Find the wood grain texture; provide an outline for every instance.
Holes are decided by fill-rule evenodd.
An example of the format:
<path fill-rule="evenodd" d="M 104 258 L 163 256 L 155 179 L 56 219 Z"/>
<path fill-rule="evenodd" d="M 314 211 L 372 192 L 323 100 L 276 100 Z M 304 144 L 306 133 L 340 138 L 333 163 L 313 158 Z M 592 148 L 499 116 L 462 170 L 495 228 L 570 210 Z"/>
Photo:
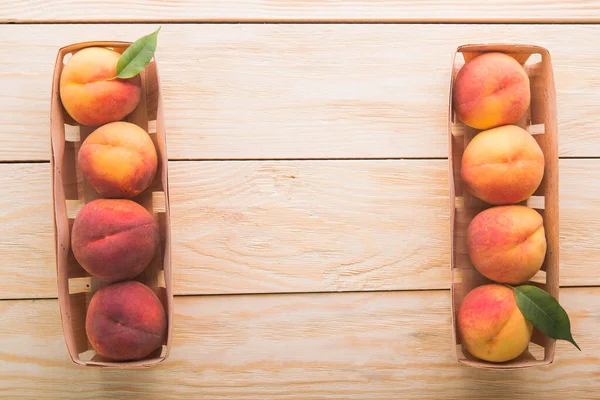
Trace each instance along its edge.
<path fill-rule="evenodd" d="M 350 291 L 418 288 L 435 280 L 446 288 L 449 260 L 447 189 L 443 184 L 447 175 L 440 162 L 390 161 L 310 161 L 285 162 L 199 162 L 174 163 L 172 196 L 175 243 L 179 244 L 174 251 L 175 280 L 180 282 L 180 272 L 194 275 L 184 290 L 188 293 L 199 289 L 208 293 Z M 181 186 L 174 182 L 195 182 Z"/>
<path fill-rule="evenodd" d="M 206 0 L 180 0 L 176 2 L 153 0 L 137 0 L 125 2 L 114 0 L 97 1 L 93 0 L 47 0 L 42 8 L 37 0 L 7 0 L 0 5 L 0 22 L 124 21 L 407 21 L 464 22 L 468 21 L 595 22 L 600 21 L 600 2 L 594 0 L 574 1 L 533 0 L 526 3 L 517 0 L 493 1 L 462 0 L 444 1 L 379 0 L 375 1 L 362 0 L 310 1 L 278 1 L 254 0 L 250 1 L 228 0 L 213 2 Z"/>
<path fill-rule="evenodd" d="M 447 166 L 445 160 L 373 160 L 369 161 L 309 161 L 171 162 L 169 166 L 172 220 L 174 292 L 178 294 L 200 294 L 429 289 L 449 288 L 450 280 L 449 222 Z M 3 194 L 0 231 L 12 233 L 1 240 L 0 298 L 56 297 L 56 280 L 53 242 L 49 168 L 47 164 L 0 164 L 0 190 Z M 560 282 L 562 286 L 600 285 L 598 273 L 600 218 L 596 212 L 600 207 L 600 160 L 569 160 L 560 161 Z"/>
<path fill-rule="evenodd" d="M 57 297 L 56 264 L 54 246 L 52 197 L 50 188 L 52 176 L 49 164 L 0 164 L 0 225 L 1 238 L 0 243 L 0 272 L 3 289 L 0 298 L 45 297 Z"/>
<path fill-rule="evenodd" d="M 168 360 L 151 369 L 132 371 L 101 370 L 74 366 L 68 359 L 61 331 L 56 300 L 23 301 L 0 301 L 0 396 L 9 399 L 165 399 L 341 399 L 420 399 L 429 398 L 458 399 L 596 399 L 600 379 L 600 288 L 571 288 L 561 291 L 561 302 L 570 315 L 574 335 L 582 349 L 582 353 L 566 342 L 558 343 L 555 363 L 547 367 L 501 372 L 472 369 L 458 364 L 453 359 L 450 318 L 450 295 L 447 291 L 355 293 L 329 294 L 175 297 L 174 347 Z"/>
<path fill-rule="evenodd" d="M 447 104 L 452 54 L 458 45 L 473 42 L 504 42 L 533 43 L 547 47 L 551 53 L 555 70 L 561 156 L 600 156 L 600 121 L 596 104 L 600 104 L 600 46 L 589 46 L 589 37 L 600 37 L 600 25 L 484 25 L 296 24 L 165 24 L 161 31 L 157 56 L 164 93 L 169 158 L 174 159 L 388 158 L 415 157 L 445 157 L 447 153 Z M 47 160 L 49 156 L 49 105 L 52 68 L 58 47 L 77 41 L 105 39 L 132 40 L 155 29 L 152 24 L 69 25 L 0 25 L 0 48 L 9 54 L 0 67 L 0 160 Z"/>

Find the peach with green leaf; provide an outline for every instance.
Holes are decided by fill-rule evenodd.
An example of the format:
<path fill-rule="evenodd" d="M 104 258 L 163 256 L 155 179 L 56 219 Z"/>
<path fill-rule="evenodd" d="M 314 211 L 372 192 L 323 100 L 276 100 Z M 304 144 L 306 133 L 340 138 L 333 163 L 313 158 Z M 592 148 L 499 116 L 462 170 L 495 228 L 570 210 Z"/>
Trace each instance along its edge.
<path fill-rule="evenodd" d="M 91 126 L 97 126 L 120 120 L 130 114 L 137 106 L 140 100 L 141 92 L 141 83 L 139 75 L 126 79 L 115 79 L 117 66 L 121 54 L 111 49 L 99 47 L 89 47 L 76 52 L 66 63 L 60 77 L 60 97 L 63 105 L 68 114 L 76 121 L 82 125 Z"/>
<path fill-rule="evenodd" d="M 140 38 L 130 45 L 122 54 L 109 48 L 99 47 L 88 47 L 76 52 L 66 63 L 61 74 L 59 85 L 59 93 L 64 109 L 79 124 L 87 126 L 99 126 L 107 123 L 121 120 L 134 111 L 141 99 L 141 82 L 140 73 L 152 59 L 157 46 L 157 37 L 160 27 L 156 31 Z"/>
<path fill-rule="evenodd" d="M 517 305 L 512 289 L 506 286 L 498 284 L 488 284 L 475 288 L 466 295 L 459 308 L 457 318 L 458 330 L 462 343 L 470 354 L 482 360 L 493 362 L 504 362 L 515 359 L 525 351 L 529 344 L 533 330 L 533 325 L 524 316 Z"/>

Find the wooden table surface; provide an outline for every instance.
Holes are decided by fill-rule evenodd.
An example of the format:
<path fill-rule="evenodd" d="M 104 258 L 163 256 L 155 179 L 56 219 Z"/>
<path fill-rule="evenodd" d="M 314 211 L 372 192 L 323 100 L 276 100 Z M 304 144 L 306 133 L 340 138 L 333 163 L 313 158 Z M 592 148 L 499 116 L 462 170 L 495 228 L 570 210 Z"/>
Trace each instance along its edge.
<path fill-rule="evenodd" d="M 600 1 L 498 0 L 407 1 L 397 0 L 298 1 L 234 0 L 207 1 L 30 0 L 0 2 L 0 233 L 0 397 L 8 399 L 478 399 L 600 399 L 600 44 Z M 175 303 L 174 341 L 169 359 L 149 370 L 119 371 L 77 367 L 69 361 L 60 325 L 53 244 L 49 154 L 49 117 L 52 68 L 59 46 L 87 40 L 133 40 L 153 30 L 162 25 L 157 54 L 164 93 L 170 175 Z M 447 160 L 447 99 L 452 54 L 458 45 L 475 42 L 514 42 L 541 45 L 550 49 L 555 70 L 560 142 L 560 300 L 571 317 L 573 332 L 583 351 L 559 341 L 554 365 L 524 370 L 495 372 L 464 367 L 454 360 L 451 334 L 449 216 Z"/>

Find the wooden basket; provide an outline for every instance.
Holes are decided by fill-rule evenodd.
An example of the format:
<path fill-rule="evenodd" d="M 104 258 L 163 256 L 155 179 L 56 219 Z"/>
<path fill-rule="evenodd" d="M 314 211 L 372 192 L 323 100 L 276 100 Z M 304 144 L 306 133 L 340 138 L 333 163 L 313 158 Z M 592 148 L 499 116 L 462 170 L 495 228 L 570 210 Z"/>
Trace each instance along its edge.
<path fill-rule="evenodd" d="M 457 312 L 464 297 L 476 287 L 490 282 L 474 269 L 467 252 L 466 235 L 469 224 L 477 213 L 491 206 L 475 197 L 463 188 L 461 177 L 461 161 L 464 150 L 469 142 L 479 131 L 463 124 L 455 115 L 452 102 L 452 90 L 457 73 L 465 62 L 484 52 L 496 51 L 509 54 L 523 65 L 530 80 L 531 104 L 524 117 L 516 124 L 532 133 L 545 155 L 545 167 L 544 176 L 540 186 L 531 198 L 521 203 L 538 211 L 543 217 L 547 243 L 547 252 L 540 272 L 527 283 L 543 288 L 558 300 L 559 290 L 559 248 L 558 137 L 553 70 L 549 52 L 545 48 L 530 45 L 487 44 L 489 45 L 465 45 L 458 47 L 453 57 L 453 65 L 450 85 L 448 130 L 451 231 L 452 308 L 453 342 L 456 347 L 456 357 L 459 362 L 473 367 L 495 369 L 512 369 L 551 364 L 554 358 L 555 348 L 555 341 L 535 329 L 528 348 L 519 358 L 503 363 L 493 363 L 480 360 L 470 355 L 462 345 L 457 329 Z"/>
<path fill-rule="evenodd" d="M 121 53 L 132 43 L 126 42 L 87 42 L 69 45 L 59 50 L 54 70 L 51 106 L 51 158 L 55 240 L 57 267 L 58 295 L 63 331 L 70 358 L 77 365 L 124 368 L 129 367 L 148 367 L 166 359 L 170 348 L 173 320 L 170 243 L 170 218 L 166 145 L 160 85 L 155 58 L 150 62 L 141 74 L 141 100 L 135 110 L 124 119 L 141 127 L 150 134 L 158 154 L 158 169 L 153 181 L 145 191 L 132 199 L 146 208 L 155 218 L 159 225 L 160 245 L 155 257 L 148 267 L 135 279 L 150 287 L 157 294 L 165 309 L 168 323 L 167 334 L 163 345 L 147 357 L 141 360 L 122 362 L 108 360 L 95 353 L 88 340 L 85 329 L 86 311 L 92 295 L 107 283 L 89 275 L 77 262 L 71 249 L 70 234 L 75 216 L 81 207 L 100 196 L 82 176 L 76 161 L 80 145 L 96 127 L 79 126 L 64 109 L 59 96 L 59 81 L 67 57 L 86 47 L 107 47 Z"/>

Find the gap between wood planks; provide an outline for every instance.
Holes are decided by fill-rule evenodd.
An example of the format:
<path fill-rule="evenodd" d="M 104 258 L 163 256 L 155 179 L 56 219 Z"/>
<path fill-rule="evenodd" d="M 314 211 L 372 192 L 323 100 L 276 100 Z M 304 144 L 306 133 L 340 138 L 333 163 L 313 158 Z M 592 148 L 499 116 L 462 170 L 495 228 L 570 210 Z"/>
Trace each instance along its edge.
<path fill-rule="evenodd" d="M 447 157 L 375 157 L 371 158 L 351 157 L 345 158 L 220 158 L 222 159 L 214 158 L 186 158 L 168 159 L 169 162 L 246 162 L 283 161 L 281 162 L 290 161 L 414 161 L 447 160 Z M 49 164 L 50 160 L 1 160 L 0 164 Z M 600 159 L 600 156 L 561 156 L 558 160 L 589 160 Z"/>
<path fill-rule="evenodd" d="M 310 295 L 341 294 L 361 293 L 366 294 L 389 293 L 432 292 L 437 292 L 450 291 L 450 288 L 426 288 L 422 289 L 404 289 L 400 290 L 396 289 L 384 290 L 354 290 L 332 291 L 315 291 L 309 292 L 305 291 L 291 292 L 264 292 L 228 293 L 210 293 L 188 294 L 173 294 L 174 297 L 218 297 L 265 296 Z M 43 297 L 39 298 L 23 297 L 16 297 L 12 298 L 0 298 L 0 302 L 7 301 L 32 301 L 57 300 L 57 297 Z M 600 285 L 560 285 L 560 289 L 575 289 L 598 288 Z"/>
<path fill-rule="evenodd" d="M 478 19 L 469 19 L 449 21 L 441 18 L 416 20 L 406 19 L 392 19 L 388 20 L 374 19 L 366 19 L 358 21 L 353 19 L 317 19 L 311 20 L 291 19 L 265 19 L 248 19 L 244 20 L 231 18 L 201 20 L 195 19 L 176 19 L 170 20 L 152 19 L 138 20 L 134 19 L 114 20 L 80 20 L 76 21 L 59 19 L 50 21 L 0 19 L 0 24 L 27 25 L 35 25 L 106 24 L 135 24 L 144 25 L 167 24 L 256 24 L 265 25 L 274 24 L 295 24 L 318 25 L 338 24 L 359 25 L 389 24 L 408 25 L 529 25 L 591 25 L 600 24 L 600 18 L 564 20 L 556 18 L 550 18 L 543 21 L 536 19 L 523 19 L 518 21 L 509 19 L 492 19 L 488 20 Z"/>
<path fill-rule="evenodd" d="M 334 294 L 359 293 L 374 293 L 389 293 L 396 292 L 400 293 L 415 292 L 433 292 L 450 291 L 450 288 L 434 288 L 432 289 L 412 289 L 400 290 L 396 289 L 384 290 L 355 290 L 333 291 L 313 291 L 309 292 L 305 291 L 289 292 L 263 292 L 229 293 L 212 293 L 190 294 L 174 294 L 173 297 L 213 297 L 236 296 L 246 296 L 297 295 Z M 38 298 L 24 297 L 15 297 L 13 298 L 0 298 L 0 302 L 5 301 L 22 301 L 31 300 L 35 301 L 42 300 L 56 300 L 58 297 L 42 297 Z M 599 287 L 599 286 L 572 286 L 576 288 Z"/>

